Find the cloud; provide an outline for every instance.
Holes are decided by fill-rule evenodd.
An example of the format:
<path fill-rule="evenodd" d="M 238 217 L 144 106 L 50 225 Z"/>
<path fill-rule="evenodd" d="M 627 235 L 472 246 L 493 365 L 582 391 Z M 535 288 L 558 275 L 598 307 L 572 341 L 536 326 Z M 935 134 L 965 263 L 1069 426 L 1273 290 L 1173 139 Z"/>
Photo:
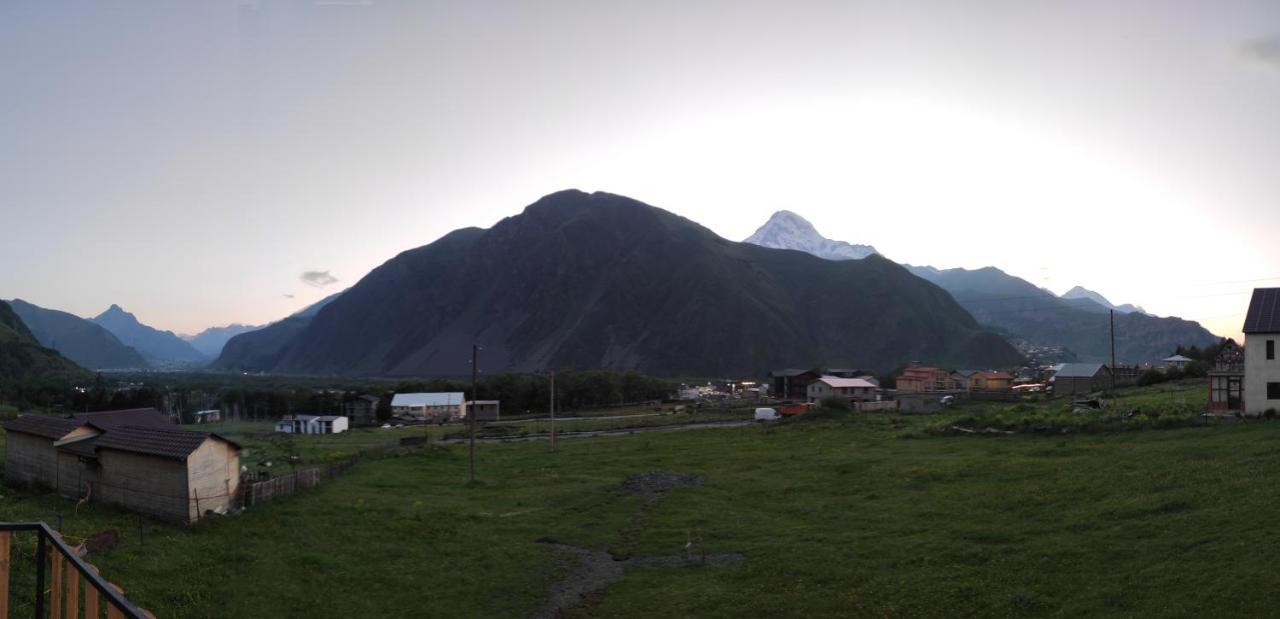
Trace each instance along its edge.
<path fill-rule="evenodd" d="M 1242 53 L 1252 59 L 1269 65 L 1280 70 L 1280 34 L 1274 34 L 1269 36 L 1261 37 L 1246 41 L 1242 47 Z"/>
<path fill-rule="evenodd" d="M 308 285 L 318 288 L 326 287 L 336 283 L 340 280 L 333 276 L 327 271 L 306 271 L 301 274 L 300 279 Z"/>

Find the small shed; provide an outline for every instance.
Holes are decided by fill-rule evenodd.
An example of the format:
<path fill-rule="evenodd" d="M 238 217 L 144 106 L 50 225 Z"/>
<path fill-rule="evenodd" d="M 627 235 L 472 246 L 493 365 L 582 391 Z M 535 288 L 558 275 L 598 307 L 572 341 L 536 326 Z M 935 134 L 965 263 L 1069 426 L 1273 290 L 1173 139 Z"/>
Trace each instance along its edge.
<path fill-rule="evenodd" d="M 199 424 L 217 423 L 223 420 L 222 411 L 215 409 L 211 409 L 209 410 L 204 410 L 193 413 L 194 423 Z"/>
<path fill-rule="evenodd" d="M 477 400 L 470 402 L 471 412 L 475 414 L 476 421 L 498 421 L 500 413 L 500 401 L 496 400 Z"/>
<path fill-rule="evenodd" d="M 1113 378 L 1110 368 L 1104 364 L 1069 363 L 1063 365 L 1050 380 L 1055 396 L 1085 394 L 1107 389 L 1113 387 Z"/>
<path fill-rule="evenodd" d="M 2 424 L 6 434 L 5 457 L 5 482 L 16 487 L 36 487 L 57 488 L 59 481 L 59 445 L 79 439 L 92 437 L 100 434 L 101 430 L 86 422 L 60 417 L 29 414 L 24 414 Z"/>
<path fill-rule="evenodd" d="M 94 452 L 100 467 L 96 499 L 167 520 L 195 522 L 208 512 L 227 509 L 235 505 L 240 479 L 240 445 L 216 434 L 175 429 L 124 426 L 112 429 L 95 438 Z"/>

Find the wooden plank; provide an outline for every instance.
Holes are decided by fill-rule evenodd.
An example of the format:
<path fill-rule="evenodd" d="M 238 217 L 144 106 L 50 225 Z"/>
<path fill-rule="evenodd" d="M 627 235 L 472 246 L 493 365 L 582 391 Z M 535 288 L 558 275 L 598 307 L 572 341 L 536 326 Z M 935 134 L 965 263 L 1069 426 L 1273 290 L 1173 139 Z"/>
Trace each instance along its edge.
<path fill-rule="evenodd" d="M 79 615 L 79 572 L 74 566 L 68 566 L 66 581 L 67 605 L 66 616 L 70 619 L 77 619 Z"/>
<path fill-rule="evenodd" d="M 101 594 L 97 588 L 86 583 L 85 592 L 84 615 L 86 619 L 99 619 L 100 615 L 99 610 Z"/>
<path fill-rule="evenodd" d="M 52 576 L 50 594 L 50 608 L 49 619 L 62 619 L 63 564 L 64 560 L 60 551 L 54 546 L 51 550 L 52 560 Z"/>
<path fill-rule="evenodd" d="M 107 619 L 124 619 L 124 616 L 121 610 L 108 600 L 107 607 Z M 118 593 L 123 595 L 123 589 L 113 583 L 108 583 L 108 585 Z"/>
<path fill-rule="evenodd" d="M 11 540 L 11 532 L 5 531 L 0 533 L 0 619 L 8 619 L 9 603 L 10 560 Z"/>

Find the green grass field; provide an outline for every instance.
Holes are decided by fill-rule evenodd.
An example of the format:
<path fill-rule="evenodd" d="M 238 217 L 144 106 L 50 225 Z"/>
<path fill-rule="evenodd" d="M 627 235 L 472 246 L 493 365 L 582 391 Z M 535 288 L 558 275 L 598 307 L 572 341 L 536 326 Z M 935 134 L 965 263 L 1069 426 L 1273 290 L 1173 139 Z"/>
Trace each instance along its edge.
<path fill-rule="evenodd" d="M 139 519 L 120 510 L 89 504 L 71 516 L 72 503 L 4 489 L 0 505 L 5 520 L 46 519 L 60 510 L 69 539 L 111 527 L 125 533 L 121 546 L 89 558 L 137 602 L 165 617 L 525 616 L 542 605 L 549 587 L 569 569 L 541 540 L 549 539 L 624 556 L 681 555 L 689 537 L 699 538 L 708 553 L 742 552 L 744 561 L 730 566 L 641 567 L 566 616 L 649 616 L 1268 615 L 1280 600 L 1273 566 L 1280 533 L 1271 522 L 1280 489 L 1280 423 L 1222 421 L 1200 427 L 1050 435 L 930 436 L 920 431 L 934 424 L 1008 413 L 1009 404 L 957 408 L 945 417 L 837 416 L 764 427 L 684 431 L 565 441 L 554 454 L 544 442 L 481 445 L 478 461 L 480 483 L 468 486 L 466 449 L 455 445 L 364 461 L 345 476 L 309 491 L 232 516 L 183 527 L 143 521 L 145 544 L 138 539 Z M 672 470 L 705 476 L 705 486 L 673 490 L 648 508 L 619 485 L 628 475 L 652 470 Z M 1187 384 L 1132 391 L 1123 397 L 1153 409 L 1204 398 L 1203 385 Z M 1034 405 L 1052 413 L 1064 405 L 1060 401 Z"/>

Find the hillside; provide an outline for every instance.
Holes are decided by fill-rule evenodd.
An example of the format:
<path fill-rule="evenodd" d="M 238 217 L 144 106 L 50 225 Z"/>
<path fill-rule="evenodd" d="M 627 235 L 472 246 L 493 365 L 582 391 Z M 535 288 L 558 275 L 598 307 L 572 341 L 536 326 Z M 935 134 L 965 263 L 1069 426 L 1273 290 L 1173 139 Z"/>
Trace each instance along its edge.
<path fill-rule="evenodd" d="M 9 304 L 43 346 L 57 350 L 66 357 L 84 367 L 98 369 L 134 369 L 147 367 L 147 363 L 137 351 L 125 345 L 114 335 L 100 325 L 66 312 L 43 308 L 16 298 Z"/>
<path fill-rule="evenodd" d="M 958 269 L 937 270 L 931 267 L 909 267 L 913 273 L 944 288 L 981 323 L 1036 344 L 1064 347 L 1075 353 L 1081 361 L 1110 361 L 1110 326 L 1108 309 L 1089 296 L 1066 299 L 993 267 L 974 270 Z M 1217 342 L 1218 338 L 1195 322 L 1173 317 L 1157 317 L 1134 311 L 1115 315 L 1117 361 L 1125 363 L 1155 362 L 1171 354 L 1178 345 L 1203 347 Z"/>
<path fill-rule="evenodd" d="M 89 376 L 86 371 L 54 350 L 41 346 L 35 336 L 8 303 L 0 300 L 0 395 L 18 386 L 30 386 L 83 379 Z"/>
<path fill-rule="evenodd" d="M 622 196 L 566 191 L 552 194 L 488 230 L 460 229 L 429 245 L 404 252 L 370 273 L 291 337 L 281 325 L 271 346 L 255 346 L 251 340 L 268 330 L 234 338 L 214 367 L 305 374 L 400 375 L 465 375 L 473 341 L 483 346 L 481 366 L 487 371 L 532 371 L 555 367 L 628 369 L 659 375 L 759 375 L 776 366 L 826 364 L 886 369 L 916 359 L 949 365 L 992 366 L 1018 362 L 1019 356 L 1007 342 L 980 327 L 945 291 L 912 276 L 900 266 L 878 256 L 836 263 L 802 253 L 731 242 L 688 220 Z"/>
<path fill-rule="evenodd" d="M 134 315 L 113 304 L 105 311 L 91 320 L 105 328 L 125 344 L 134 348 L 148 360 L 159 363 L 182 364 L 203 363 L 208 359 L 188 343 L 170 331 L 161 331 L 141 323 Z"/>

